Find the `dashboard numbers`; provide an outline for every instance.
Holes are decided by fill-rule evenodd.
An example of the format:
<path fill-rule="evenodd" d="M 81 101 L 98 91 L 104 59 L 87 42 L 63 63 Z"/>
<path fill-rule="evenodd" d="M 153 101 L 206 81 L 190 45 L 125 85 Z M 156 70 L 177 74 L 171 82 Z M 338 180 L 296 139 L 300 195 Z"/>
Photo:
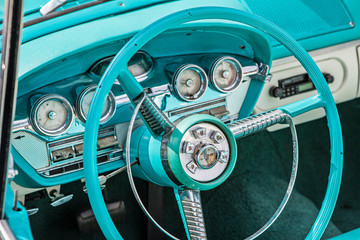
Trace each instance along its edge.
<path fill-rule="evenodd" d="M 229 56 L 224 56 L 226 57 L 221 57 L 216 60 L 212 65 L 210 70 L 210 74 L 211 82 L 214 88 L 221 92 L 230 92 L 236 89 L 240 85 L 242 77 L 242 67 L 240 63 L 234 58 Z"/>
<path fill-rule="evenodd" d="M 74 119 L 73 112 L 72 108 L 70 104 L 66 99 L 59 95 L 55 94 L 49 94 L 39 98 L 34 104 L 31 111 L 31 122 L 34 129 L 39 133 L 43 135 L 53 136 L 58 135 L 66 131 L 70 126 Z"/>
<path fill-rule="evenodd" d="M 189 101 L 193 101 L 199 99 L 205 93 L 208 83 L 207 75 L 204 70 L 200 67 L 196 65 L 192 64 L 187 64 L 180 67 L 175 73 L 173 79 L 172 86 L 177 96 L 182 100 Z"/>

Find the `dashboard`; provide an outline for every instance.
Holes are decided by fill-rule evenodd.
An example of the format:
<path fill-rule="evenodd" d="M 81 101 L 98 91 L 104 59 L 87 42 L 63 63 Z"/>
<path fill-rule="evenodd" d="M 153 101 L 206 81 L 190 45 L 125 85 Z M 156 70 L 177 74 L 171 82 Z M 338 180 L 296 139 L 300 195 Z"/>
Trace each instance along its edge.
<path fill-rule="evenodd" d="M 59 194 L 61 185 L 73 182 L 83 182 L 83 190 L 87 191 L 84 181 L 84 141 L 85 129 L 91 102 L 97 86 L 113 58 L 135 34 L 153 22 L 171 13 L 199 6 L 215 5 L 234 8 L 258 15 L 270 20 L 294 36 L 309 53 L 325 76 L 337 104 L 360 96 L 359 71 L 360 54 L 358 1 L 351 0 L 307 3 L 299 0 L 290 4 L 280 1 L 271 2 L 246 0 L 240 1 L 210 2 L 201 0 L 196 2 L 155 0 L 130 2 L 106 1 L 85 8 L 80 4 L 73 13 L 71 9 L 79 1 L 70 1 L 48 17 L 40 17 L 37 9 L 25 11 L 23 35 L 19 63 L 17 100 L 11 139 L 11 154 L 17 174 L 11 184 L 17 198 L 24 203 L 29 193 L 47 192 L 52 206 L 69 201 L 74 195 Z M 262 32 L 241 23 L 210 19 L 190 22 L 162 33 L 151 40 L 127 62 L 129 71 L 160 110 L 173 123 L 195 114 L 208 114 L 226 124 L 316 95 L 317 93 L 311 80 L 297 60 L 278 42 Z M 134 107 L 117 78 L 103 106 L 97 139 L 97 165 L 101 187 L 105 186 L 102 180 L 125 168 L 125 141 Z M 134 176 L 157 183 L 163 173 L 167 180 L 166 164 L 158 168 L 151 166 L 153 158 L 162 163 L 161 150 L 161 143 L 146 130 L 139 115 L 135 122 L 132 142 L 139 143 L 136 147 L 136 154 L 130 154 L 137 164 L 132 168 Z M 325 116 L 322 108 L 307 112 L 294 118 L 296 125 Z M 192 129 L 193 138 L 201 143 L 201 136 L 207 135 L 202 130 Z M 194 152 L 195 145 L 186 143 L 181 148 L 186 154 Z M 211 129 L 207 132 L 212 142 L 216 141 L 219 129 Z M 214 148 L 208 148 L 210 158 L 229 151 L 223 149 L 217 154 Z M 211 161 L 207 163 L 200 162 L 200 153 L 197 157 L 200 167 L 205 169 L 213 166 Z M 181 167 L 194 175 L 194 165 L 186 164 Z M 270 131 L 285 127 L 279 124 L 268 129 Z M 208 150 L 197 148 L 198 152 L 206 154 Z M 40 6 L 38 1 L 32 1 L 33 6 Z M 188 10 L 186 17 L 193 17 Z M 279 139 L 269 139 L 280 143 Z"/>
<path fill-rule="evenodd" d="M 24 28 L 25 41 L 21 47 L 17 102 L 12 141 L 12 153 L 15 165 L 20 173 L 15 180 L 21 186 L 35 188 L 60 185 L 84 178 L 82 151 L 87 112 L 94 89 L 112 58 L 135 33 L 156 19 L 178 9 L 188 7 L 185 2 L 176 1 L 166 4 L 169 11 L 164 12 L 160 6 L 156 6 L 135 11 L 87 22 L 58 31 L 50 32 L 41 36 L 29 35 L 29 32 L 39 34 L 33 29 L 39 29 L 41 24 Z M 158 107 L 173 121 L 191 114 L 203 113 L 215 116 L 227 123 L 254 113 L 260 113 L 301 99 L 316 94 L 309 82 L 303 83 L 307 90 L 299 94 L 289 93 L 288 97 L 274 97 L 271 93 L 283 80 L 303 75 L 305 71 L 294 58 L 288 56 L 284 49 L 262 32 L 241 24 L 209 20 L 209 22 L 193 22 L 164 33 L 153 39 L 140 50 L 129 62 L 129 69 L 149 94 Z M 310 53 L 319 65 L 324 74 L 328 74 L 334 79 L 329 84 L 337 103 L 349 100 L 359 96 L 358 71 L 358 41 L 351 42 L 358 26 L 343 26 L 347 34 L 341 34 L 342 31 L 325 33 L 335 37 L 322 41 L 326 36 L 314 35 L 311 47 L 304 39 L 306 49 L 321 49 Z M 118 82 L 115 81 L 103 112 L 98 139 L 98 167 L 100 174 L 124 166 L 123 150 L 127 127 L 133 108 Z M 311 112 L 295 118 L 295 122 L 299 123 L 322 117 L 324 112 Z M 258 74 L 267 74 L 271 67 L 272 78 L 265 83 Z M 339 45 L 333 45 L 339 42 L 339 35 L 348 37 Z M 147 21 L 136 21 L 140 15 L 147 16 Z M 113 22 L 127 23 L 133 23 L 120 26 Z M 229 7 L 244 8 L 236 1 L 238 5 Z M 53 23 L 56 19 L 52 19 L 43 24 Z M 229 69 L 219 71 L 220 75 L 213 69 Z M 231 80 L 225 81 L 221 80 L 224 76 Z M 138 120 L 137 125 L 143 124 Z"/>
<path fill-rule="evenodd" d="M 132 57 L 128 64 L 128 69 L 162 111 L 173 121 L 188 115 L 201 113 L 212 115 L 227 123 L 237 120 L 251 84 L 255 83 L 260 86 L 265 83 L 257 76 L 268 71 L 270 62 L 268 48 L 259 49 L 241 36 L 249 33 L 249 28 L 242 27 L 236 35 L 224 31 L 184 30 L 165 33 L 154 39 Z M 15 121 L 13 125 L 13 135 L 12 140 L 15 163 L 24 174 L 19 175 L 16 182 L 23 186 L 30 187 L 52 186 L 83 178 L 83 139 L 87 115 L 98 82 L 117 51 L 127 40 L 122 39 L 92 50 L 91 58 L 78 56 L 89 56 L 89 53 L 70 56 L 60 62 L 64 64 L 55 63 L 20 81 Z M 118 81 L 116 80 L 106 100 L 101 117 L 97 146 L 97 159 L 100 172 L 108 171 L 124 166 L 123 151 L 127 127 L 134 108 Z M 77 64 L 86 61 L 87 69 L 76 74 L 73 65 L 65 62 Z M 182 50 L 170 41 L 176 38 L 182 38 Z M 164 41 L 168 42 L 166 51 L 160 47 Z M 60 67 L 64 67 L 59 74 L 54 74 Z M 64 73 L 71 76 L 60 79 Z M 137 119 L 137 127 L 143 123 Z M 205 43 L 202 39 L 213 39 Z M 264 38 L 259 34 L 258 39 Z"/>

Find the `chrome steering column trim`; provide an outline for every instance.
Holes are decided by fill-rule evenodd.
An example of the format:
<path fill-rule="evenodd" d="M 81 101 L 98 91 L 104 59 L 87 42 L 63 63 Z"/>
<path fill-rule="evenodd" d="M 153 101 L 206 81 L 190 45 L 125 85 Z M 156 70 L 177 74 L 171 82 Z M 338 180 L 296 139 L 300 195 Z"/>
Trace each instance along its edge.
<path fill-rule="evenodd" d="M 139 109 L 140 113 L 143 118 L 143 119 L 151 133 L 155 138 L 157 138 L 173 129 L 175 127 L 174 126 L 165 115 L 148 95 L 144 90 L 141 97 L 141 100 L 137 99 L 134 103 L 140 106 Z"/>
<path fill-rule="evenodd" d="M 276 109 L 277 110 L 273 110 L 256 115 L 235 122 L 227 125 L 233 134 L 236 139 L 239 139 L 255 133 L 265 129 L 276 124 L 281 123 L 286 120 L 286 113 L 280 110 Z"/>
<path fill-rule="evenodd" d="M 207 239 L 202 207 L 201 203 L 200 192 L 199 190 L 190 190 L 188 189 L 184 190 L 180 190 L 174 189 L 175 194 L 176 198 L 184 225 L 187 231 L 188 239 L 195 240 L 205 240 Z"/>

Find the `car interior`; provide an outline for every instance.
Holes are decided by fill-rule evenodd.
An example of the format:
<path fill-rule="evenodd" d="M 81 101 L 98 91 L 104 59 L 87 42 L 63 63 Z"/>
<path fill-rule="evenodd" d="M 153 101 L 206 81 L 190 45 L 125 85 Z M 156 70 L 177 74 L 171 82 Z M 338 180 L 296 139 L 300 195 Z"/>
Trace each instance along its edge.
<path fill-rule="evenodd" d="M 360 107 L 360 2 L 356 0 L 277 0 L 273 1 L 255 0 L 200 1 L 180 0 L 67 0 L 24 0 L 22 32 L 18 58 L 16 97 L 10 139 L 5 210 L 5 217 L 16 239 L 305 239 L 360 239 L 360 193 L 358 145 L 360 114 L 356 112 Z M 2 29 L 6 27 L 6 2 L 2 1 L 3 8 L 0 12 Z M 2 58 L 5 51 L 6 31 L 2 31 Z"/>

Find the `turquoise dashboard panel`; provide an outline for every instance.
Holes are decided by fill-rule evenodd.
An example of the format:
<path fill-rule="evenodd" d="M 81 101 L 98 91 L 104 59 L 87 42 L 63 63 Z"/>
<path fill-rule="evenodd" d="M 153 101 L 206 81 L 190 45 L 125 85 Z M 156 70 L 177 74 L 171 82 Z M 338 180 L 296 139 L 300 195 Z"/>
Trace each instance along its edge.
<path fill-rule="evenodd" d="M 247 0 L 233 0 L 218 2 L 200 1 L 169 1 L 155 0 L 153 1 L 124 1 L 126 4 L 119 5 L 120 1 L 110 1 L 91 7 L 35 24 L 24 28 L 23 35 L 23 42 L 30 41 L 44 35 L 66 28 L 113 15 L 122 15 L 123 20 L 119 21 L 119 26 L 129 29 L 134 33 L 160 17 L 171 13 L 177 11 L 191 7 L 208 6 L 224 6 L 251 12 L 259 15 L 279 25 L 292 34 L 301 44 L 308 51 L 346 42 L 360 38 L 360 27 L 358 26 L 360 21 L 360 2 L 356 0 L 335 0 L 327 1 L 323 0 L 317 1 L 287 1 L 283 0 L 271 1 Z M 24 21 L 33 20 L 41 15 L 38 12 L 39 7 L 45 2 L 44 0 L 32 1 L 27 0 L 25 4 L 25 14 Z M 282 46 L 273 41 L 274 46 L 273 51 L 273 58 L 277 59 L 291 54 Z M 72 1 L 66 5 L 72 6 L 87 2 L 86 0 Z M 288 19 L 294 19 L 301 18 L 300 25 Z M 136 13 L 136 19 L 133 20 L 132 13 Z M 2 10 L 0 7 L 0 15 L 2 15 Z M 143 25 L 139 29 L 138 25 Z"/>
<path fill-rule="evenodd" d="M 353 24 L 348 28 L 341 30 L 330 32 L 326 34 L 318 35 L 302 39 L 298 42 L 308 51 L 309 51 L 334 45 L 356 40 L 360 38 L 360 1 L 356 0 L 341 0 L 337 1 L 343 3 L 349 14 L 352 20 Z M 289 51 L 282 46 L 278 45 L 273 47 L 272 51 L 273 55 L 273 59 L 278 59 L 284 57 L 286 57 L 290 55 Z"/>
<path fill-rule="evenodd" d="M 338 0 L 319 0 L 315 1 L 311 0 L 293 0 L 291 1 L 285 0 L 263 1 L 257 0 L 241 0 L 253 14 L 259 15 L 274 23 L 284 29 L 297 40 L 316 36 L 333 32 L 352 28 L 353 20 L 342 2 Z M 279 45 L 280 43 L 273 39 L 272 40 L 272 45 Z"/>

